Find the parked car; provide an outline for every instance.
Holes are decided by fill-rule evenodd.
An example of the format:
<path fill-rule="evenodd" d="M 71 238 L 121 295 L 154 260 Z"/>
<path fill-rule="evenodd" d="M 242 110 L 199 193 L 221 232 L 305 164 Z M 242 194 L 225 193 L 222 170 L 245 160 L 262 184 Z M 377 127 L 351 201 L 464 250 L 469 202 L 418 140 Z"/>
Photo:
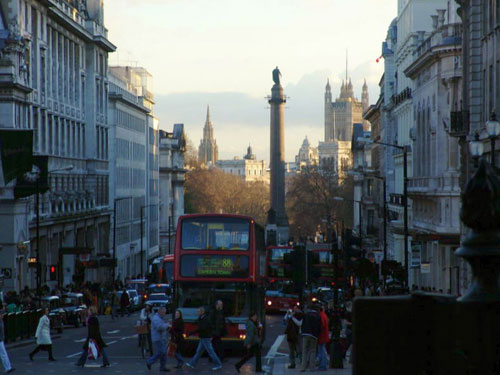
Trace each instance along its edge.
<path fill-rule="evenodd" d="M 41 302 L 40 305 L 42 309 L 49 308 L 49 316 L 51 328 L 55 330 L 59 333 L 63 333 L 63 322 L 65 314 L 64 310 L 61 306 L 61 302 L 59 296 L 47 296 L 41 298 Z"/>
<path fill-rule="evenodd" d="M 141 305 L 141 297 L 138 293 L 138 291 L 134 289 L 128 289 L 127 292 L 129 296 L 130 304 L 130 308 L 134 310 L 139 309 Z"/>
<path fill-rule="evenodd" d="M 132 279 L 127 281 L 127 289 L 135 289 L 140 296 L 140 305 L 142 305 L 147 299 L 147 289 L 149 282 L 147 279 Z"/>
<path fill-rule="evenodd" d="M 68 325 L 74 325 L 77 329 L 82 323 L 85 325 L 86 318 L 88 314 L 88 308 L 84 302 L 82 293 L 67 293 L 62 295 L 61 300 L 61 305 L 65 313 L 64 319 L 64 323 Z"/>
<path fill-rule="evenodd" d="M 164 293 L 152 293 L 154 294 L 150 294 L 148 300 L 145 304 L 151 306 L 153 311 L 154 312 L 155 312 L 161 307 L 166 307 L 168 313 L 171 309 L 171 299 Z"/>
<path fill-rule="evenodd" d="M 172 289 L 170 285 L 171 284 L 158 283 L 156 284 L 150 284 L 147 289 L 147 296 L 148 296 L 152 294 L 163 293 L 167 295 L 171 300 L 172 296 Z"/>

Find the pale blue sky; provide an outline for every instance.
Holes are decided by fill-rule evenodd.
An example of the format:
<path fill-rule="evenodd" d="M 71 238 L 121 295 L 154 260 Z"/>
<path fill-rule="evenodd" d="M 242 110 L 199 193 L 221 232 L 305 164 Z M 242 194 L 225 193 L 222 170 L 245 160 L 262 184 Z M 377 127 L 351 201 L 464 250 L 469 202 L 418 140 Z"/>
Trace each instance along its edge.
<path fill-rule="evenodd" d="M 243 155 L 250 141 L 258 158 L 269 159 L 269 112 L 264 97 L 269 94 L 272 84 L 271 71 L 277 64 L 280 68 L 285 91 L 290 97 L 285 115 L 285 145 L 287 160 L 292 161 L 306 133 L 314 145 L 323 138 L 323 98 L 326 79 L 330 78 L 334 94 L 338 93 L 341 80 L 345 75 L 345 50 L 349 49 L 349 71 L 358 97 L 365 76 L 370 89 L 371 102 L 376 102 L 378 95 L 378 82 L 383 71 L 383 64 L 374 62 L 380 56 L 381 46 L 390 23 L 396 14 L 398 0 L 112 0 L 105 0 L 105 17 L 110 40 L 118 46 L 118 51 L 110 56 L 110 64 L 127 64 L 143 66 L 152 73 L 157 104 L 155 110 L 163 129 L 171 130 L 173 122 L 184 122 L 188 135 L 197 146 L 202 133 L 207 103 L 211 105 L 212 119 L 221 158 L 225 159 Z"/>

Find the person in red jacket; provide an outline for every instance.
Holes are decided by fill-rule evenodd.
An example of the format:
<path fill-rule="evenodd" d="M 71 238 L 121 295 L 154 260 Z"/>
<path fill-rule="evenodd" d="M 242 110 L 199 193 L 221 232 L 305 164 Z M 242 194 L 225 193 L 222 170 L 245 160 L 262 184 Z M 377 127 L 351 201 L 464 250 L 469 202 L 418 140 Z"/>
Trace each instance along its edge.
<path fill-rule="evenodd" d="M 329 320 L 326 314 L 324 304 L 320 308 L 320 313 L 319 313 L 321 325 L 320 332 L 318 339 L 318 350 L 319 362 L 320 360 L 319 366 L 317 370 L 323 371 L 327 370 L 328 357 L 327 356 L 326 344 L 330 341 L 329 332 Z"/>

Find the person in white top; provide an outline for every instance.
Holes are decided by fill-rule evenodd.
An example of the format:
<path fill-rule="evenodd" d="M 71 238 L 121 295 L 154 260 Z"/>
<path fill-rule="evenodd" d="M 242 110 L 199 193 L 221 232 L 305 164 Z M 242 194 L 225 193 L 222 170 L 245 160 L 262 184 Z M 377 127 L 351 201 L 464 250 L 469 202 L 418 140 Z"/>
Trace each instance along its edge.
<path fill-rule="evenodd" d="M 4 307 L 0 300 L 0 359 L 4 368 L 6 374 L 9 373 L 13 372 L 15 370 L 11 365 L 4 343 L 5 337 L 5 333 L 3 319 L 5 312 Z"/>
<path fill-rule="evenodd" d="M 44 315 L 40 318 L 38 326 L 35 335 L 37 347 L 32 351 L 29 355 L 30 360 L 33 361 L 33 356 L 41 350 L 45 350 L 48 351 L 49 361 L 56 361 L 53 356 L 52 351 L 52 343 L 50 333 L 50 329 L 49 308 L 45 308 Z"/>

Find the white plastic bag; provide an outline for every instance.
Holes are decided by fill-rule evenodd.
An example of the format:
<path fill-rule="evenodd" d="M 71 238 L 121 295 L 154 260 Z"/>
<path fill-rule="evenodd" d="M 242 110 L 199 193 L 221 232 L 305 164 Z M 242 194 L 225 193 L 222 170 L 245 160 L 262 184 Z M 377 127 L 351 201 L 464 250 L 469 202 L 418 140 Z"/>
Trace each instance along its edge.
<path fill-rule="evenodd" d="M 89 340 L 88 351 L 88 359 L 96 360 L 99 356 L 99 349 L 97 343 L 92 339 Z"/>

